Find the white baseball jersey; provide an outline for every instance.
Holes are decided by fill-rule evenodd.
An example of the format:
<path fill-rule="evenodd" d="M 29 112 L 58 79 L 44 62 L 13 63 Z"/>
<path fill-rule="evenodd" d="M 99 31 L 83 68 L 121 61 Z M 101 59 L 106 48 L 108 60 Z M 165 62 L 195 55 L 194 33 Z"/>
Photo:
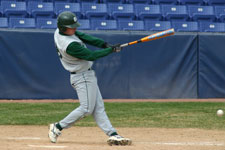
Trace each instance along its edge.
<path fill-rule="evenodd" d="M 60 59 L 63 66 L 67 71 L 72 72 L 80 72 L 88 70 L 93 64 L 93 62 L 91 61 L 83 60 L 70 55 L 66 53 L 66 50 L 69 44 L 73 42 L 77 42 L 81 44 L 82 46 L 86 47 L 86 46 L 76 35 L 68 36 L 59 34 L 59 29 L 57 29 L 54 34 L 54 39 L 56 46 L 58 50 L 58 53 L 61 59 Z"/>

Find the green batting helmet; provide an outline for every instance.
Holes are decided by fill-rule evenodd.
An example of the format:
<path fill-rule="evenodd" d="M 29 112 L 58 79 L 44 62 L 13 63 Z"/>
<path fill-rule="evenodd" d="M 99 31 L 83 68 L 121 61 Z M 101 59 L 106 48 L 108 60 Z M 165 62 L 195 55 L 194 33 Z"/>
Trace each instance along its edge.
<path fill-rule="evenodd" d="M 66 28 L 76 28 L 80 26 L 80 24 L 78 23 L 76 15 L 74 13 L 67 11 L 63 11 L 65 12 L 60 13 L 57 19 L 57 26 L 59 29 L 60 30 L 64 32 L 65 30 L 66 32 Z"/>

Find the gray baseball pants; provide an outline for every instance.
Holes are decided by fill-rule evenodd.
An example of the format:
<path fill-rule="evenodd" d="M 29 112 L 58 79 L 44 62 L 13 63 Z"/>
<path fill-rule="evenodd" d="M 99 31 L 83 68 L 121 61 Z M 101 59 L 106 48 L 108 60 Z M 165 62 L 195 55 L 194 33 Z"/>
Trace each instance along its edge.
<path fill-rule="evenodd" d="M 94 70 L 89 70 L 84 72 L 73 74 L 71 74 L 70 79 L 71 84 L 76 91 L 79 99 L 80 105 L 79 107 L 74 110 L 67 116 L 62 120 L 59 123 L 62 128 L 68 128 L 81 119 L 88 115 L 92 115 L 94 118 L 98 126 L 109 136 L 114 132 L 116 132 L 116 131 L 112 126 L 105 111 L 104 103 L 97 83 L 97 78 L 96 78 Z"/>

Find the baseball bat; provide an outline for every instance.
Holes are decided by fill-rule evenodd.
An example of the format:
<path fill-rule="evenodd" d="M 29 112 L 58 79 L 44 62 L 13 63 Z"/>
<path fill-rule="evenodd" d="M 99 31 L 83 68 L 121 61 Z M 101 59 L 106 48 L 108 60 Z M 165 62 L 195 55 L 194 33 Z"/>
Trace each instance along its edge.
<path fill-rule="evenodd" d="M 176 32 L 174 30 L 173 28 L 171 29 L 166 30 L 159 32 L 155 33 L 148 36 L 142 38 L 138 40 L 127 43 L 120 45 L 120 47 L 124 47 L 135 44 L 139 43 L 146 42 L 162 38 L 172 35 Z"/>

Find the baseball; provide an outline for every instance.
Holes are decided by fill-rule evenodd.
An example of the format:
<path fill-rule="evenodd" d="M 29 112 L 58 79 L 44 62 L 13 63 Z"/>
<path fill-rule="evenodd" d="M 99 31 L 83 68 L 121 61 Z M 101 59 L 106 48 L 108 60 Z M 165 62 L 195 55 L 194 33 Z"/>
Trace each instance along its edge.
<path fill-rule="evenodd" d="M 218 111 L 217 109 L 217 116 L 220 116 L 218 117 L 223 116 L 224 113 L 223 110 L 219 109 Z"/>

